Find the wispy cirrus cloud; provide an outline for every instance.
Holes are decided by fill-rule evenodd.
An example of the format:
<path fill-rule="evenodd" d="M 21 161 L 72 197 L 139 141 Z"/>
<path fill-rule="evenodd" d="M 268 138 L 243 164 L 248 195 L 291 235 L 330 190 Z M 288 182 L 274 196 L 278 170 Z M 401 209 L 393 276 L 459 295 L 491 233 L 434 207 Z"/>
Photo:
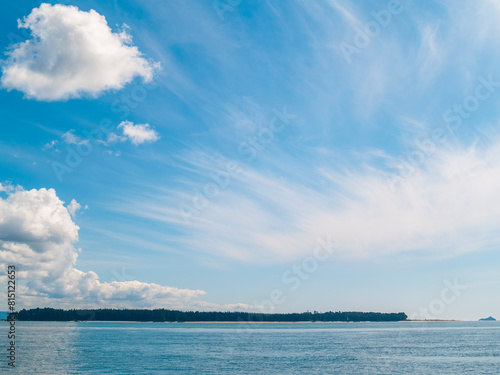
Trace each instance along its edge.
<path fill-rule="evenodd" d="M 338 255 L 355 258 L 367 258 L 390 255 L 406 255 L 429 257 L 447 257 L 497 246 L 500 241 L 496 228 L 500 225 L 500 206 L 496 198 L 500 183 L 500 142 L 492 142 L 487 146 L 475 144 L 465 147 L 447 145 L 437 151 L 428 162 L 394 189 L 388 184 L 386 169 L 377 168 L 367 163 L 363 167 L 350 170 L 325 166 L 310 167 L 297 161 L 293 173 L 280 169 L 260 171 L 245 165 L 220 195 L 188 223 L 183 220 L 179 205 L 191 198 L 189 191 L 199 188 L 195 183 L 160 195 L 151 190 L 142 198 L 127 197 L 127 207 L 115 205 L 115 209 L 156 222 L 163 222 L 178 232 L 178 236 L 170 236 L 168 243 L 174 248 L 182 248 L 246 262 L 269 263 L 283 262 L 309 255 L 313 239 L 329 234 L 338 242 Z M 193 170 L 201 163 L 205 171 L 207 159 L 198 156 L 192 162 Z"/>

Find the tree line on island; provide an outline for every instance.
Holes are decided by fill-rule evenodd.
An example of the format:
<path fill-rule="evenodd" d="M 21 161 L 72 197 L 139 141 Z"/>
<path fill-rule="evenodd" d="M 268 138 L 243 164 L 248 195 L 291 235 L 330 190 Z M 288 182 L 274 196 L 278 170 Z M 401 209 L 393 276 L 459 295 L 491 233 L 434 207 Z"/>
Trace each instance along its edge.
<path fill-rule="evenodd" d="M 267 313 L 204 311 L 186 311 L 162 309 L 74 309 L 67 310 L 48 308 L 36 308 L 28 310 L 24 309 L 16 313 L 10 314 L 9 319 L 13 318 L 22 321 L 125 321 L 148 322 L 272 322 L 326 322 L 330 321 L 341 322 L 359 322 L 363 321 L 380 322 L 403 321 L 408 318 L 404 312 L 396 313 L 364 312 L 322 312 L 286 313 Z"/>

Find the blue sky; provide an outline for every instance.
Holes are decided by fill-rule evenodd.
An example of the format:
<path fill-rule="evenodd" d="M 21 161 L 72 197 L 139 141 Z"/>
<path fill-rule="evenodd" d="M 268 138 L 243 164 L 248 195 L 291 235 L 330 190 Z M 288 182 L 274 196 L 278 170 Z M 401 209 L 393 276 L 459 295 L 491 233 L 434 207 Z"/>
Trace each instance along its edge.
<path fill-rule="evenodd" d="M 30 1 L 6 4 L 0 23 L 0 44 L 4 53 L 0 92 L 2 135 L 0 139 L 0 240 L 2 265 L 17 263 L 22 289 L 18 298 L 22 306 L 159 306 L 192 309 L 244 309 L 283 312 L 313 310 L 403 311 L 417 318 L 473 319 L 500 313 L 498 256 L 500 214 L 497 194 L 500 183 L 498 116 L 500 81 L 498 40 L 500 7 L 491 0 L 472 3 L 397 1 L 180 1 L 68 1 L 58 6 Z"/>

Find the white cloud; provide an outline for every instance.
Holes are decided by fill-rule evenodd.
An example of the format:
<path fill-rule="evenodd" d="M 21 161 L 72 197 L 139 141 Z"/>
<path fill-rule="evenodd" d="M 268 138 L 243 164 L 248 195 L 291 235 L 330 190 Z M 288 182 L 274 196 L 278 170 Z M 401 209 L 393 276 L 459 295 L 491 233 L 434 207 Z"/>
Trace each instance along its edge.
<path fill-rule="evenodd" d="M 112 133 L 108 133 L 107 140 L 107 144 L 112 144 L 126 141 L 127 138 L 123 136 L 121 136 L 111 132 Z"/>
<path fill-rule="evenodd" d="M 185 302 L 206 293 L 200 290 L 182 289 L 137 281 L 117 281 L 109 283 L 102 283 L 95 272 L 83 272 L 75 268 L 79 251 L 73 246 L 78 239 L 79 227 L 73 222 L 70 215 L 75 212 L 80 205 L 74 200 L 66 208 L 53 189 L 43 189 L 27 191 L 20 189 L 10 193 L 6 199 L 0 199 L 0 267 L 5 270 L 7 265 L 16 265 L 18 280 L 23 284 L 21 288 L 24 302 L 32 306 L 42 303 L 59 304 L 69 303 L 72 307 L 84 303 L 99 306 L 149 306 L 182 307 Z"/>
<path fill-rule="evenodd" d="M 251 305 L 242 303 L 219 305 L 221 304 L 207 302 L 203 301 L 196 301 L 192 304 L 195 309 L 201 310 L 234 311 L 257 312 L 271 312 L 277 309 L 277 306 L 259 305 Z"/>
<path fill-rule="evenodd" d="M 158 133 L 148 124 L 135 124 L 129 121 L 122 121 L 117 127 L 122 131 L 123 135 L 122 137 L 111 132 L 108 136 L 108 142 L 122 142 L 128 139 L 135 145 L 143 144 L 143 143 L 156 141 L 160 138 Z"/>
<path fill-rule="evenodd" d="M 497 197 L 500 186 L 500 141 L 482 150 L 476 145 L 469 148 L 444 147 L 427 158 L 424 165 L 404 181 L 395 191 L 385 178 L 385 170 L 370 167 L 342 172 L 328 168 L 312 168 L 295 161 L 293 176 L 285 177 L 289 171 L 279 169 L 274 173 L 257 171 L 245 166 L 240 174 L 231 177 L 229 184 L 214 198 L 201 197 L 204 185 L 200 180 L 175 192 L 157 195 L 152 199 L 144 198 L 128 204 L 127 212 L 153 220 L 164 221 L 177 228 L 181 234 L 170 240 L 172 247 L 206 252 L 213 255 L 254 262 L 275 262 L 288 261 L 311 255 L 317 238 L 329 236 L 338 243 L 337 255 L 356 258 L 375 257 L 399 254 L 429 257 L 446 257 L 468 252 L 494 248 L 500 244 L 500 202 Z M 197 170 L 198 164 L 205 163 L 208 158 L 192 159 L 191 169 Z M 181 209 L 193 212 L 188 224 L 183 220 Z M 197 191 L 196 208 L 192 206 L 193 191 Z M 221 170 L 214 166 L 208 168 L 203 164 L 203 170 Z"/>
<path fill-rule="evenodd" d="M 68 212 L 70 213 L 71 217 L 75 217 L 77 212 L 82 209 L 82 206 L 74 199 L 72 199 L 70 203 L 67 207 Z M 84 206 L 83 209 L 88 209 L 88 206 Z"/>
<path fill-rule="evenodd" d="M 41 149 L 44 151 L 51 150 L 55 152 L 60 152 L 60 146 L 65 145 L 63 144 L 70 145 L 87 145 L 90 141 L 75 134 L 76 131 L 73 129 L 71 129 L 65 133 L 61 135 L 60 141 L 56 139 L 49 142 L 44 145 Z"/>
<path fill-rule="evenodd" d="M 0 192 L 10 193 L 10 192 L 14 190 L 14 188 L 11 184 L 7 183 L 0 183 Z"/>
<path fill-rule="evenodd" d="M 154 142 L 160 139 L 158 132 L 148 124 L 135 124 L 129 121 L 123 121 L 117 126 L 116 133 L 111 132 L 107 134 L 107 140 L 95 140 L 101 145 L 106 146 L 110 146 L 117 143 L 125 142 L 129 140 L 135 145 Z M 43 151 L 51 150 L 56 152 L 60 152 L 60 146 L 67 145 L 86 145 L 91 141 L 78 135 L 77 135 L 75 130 L 71 129 L 62 135 L 60 140 L 53 140 L 42 147 Z M 105 150 L 104 153 L 111 155 L 120 156 L 122 151 L 115 151 Z"/>
<path fill-rule="evenodd" d="M 34 8 L 28 16 L 18 22 L 18 28 L 28 28 L 34 37 L 16 45 L 9 51 L 7 60 L 3 62 L 1 83 L 4 88 L 22 91 L 27 97 L 45 101 L 62 100 L 79 97 L 85 94 L 96 96 L 105 90 L 119 89 L 139 75 L 146 81 L 151 80 L 155 69 L 159 68 L 159 64 L 148 61 L 143 58 L 137 47 L 131 45 L 131 36 L 124 30 L 118 33 L 112 31 L 107 24 L 106 18 L 93 10 L 85 12 L 73 6 L 43 4 L 38 8 Z"/>
<path fill-rule="evenodd" d="M 54 149 L 59 143 L 59 141 L 57 140 L 52 140 L 43 146 L 42 149 L 43 151 L 51 149 Z"/>
<path fill-rule="evenodd" d="M 84 139 L 76 135 L 74 129 L 72 129 L 62 135 L 62 141 L 67 144 L 73 144 L 80 145 L 89 143 L 89 139 Z M 57 140 L 56 140 L 51 142 L 51 143 L 55 145 L 57 144 Z"/>

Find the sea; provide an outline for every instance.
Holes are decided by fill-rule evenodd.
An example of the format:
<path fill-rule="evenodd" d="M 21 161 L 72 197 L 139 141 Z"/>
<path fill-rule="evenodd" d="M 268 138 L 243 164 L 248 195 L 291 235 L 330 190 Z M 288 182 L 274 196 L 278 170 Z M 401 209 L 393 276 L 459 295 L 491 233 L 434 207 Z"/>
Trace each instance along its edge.
<path fill-rule="evenodd" d="M 9 366 L 10 341 L 7 336 L 9 323 L 2 320 L 0 324 L 0 346 L 3 350 L 0 360 L 0 373 L 11 374 L 228 374 L 451 374 L 500 374 L 500 322 L 456 322 L 326 323 L 168 323 L 94 322 L 15 322 L 15 367 Z"/>

